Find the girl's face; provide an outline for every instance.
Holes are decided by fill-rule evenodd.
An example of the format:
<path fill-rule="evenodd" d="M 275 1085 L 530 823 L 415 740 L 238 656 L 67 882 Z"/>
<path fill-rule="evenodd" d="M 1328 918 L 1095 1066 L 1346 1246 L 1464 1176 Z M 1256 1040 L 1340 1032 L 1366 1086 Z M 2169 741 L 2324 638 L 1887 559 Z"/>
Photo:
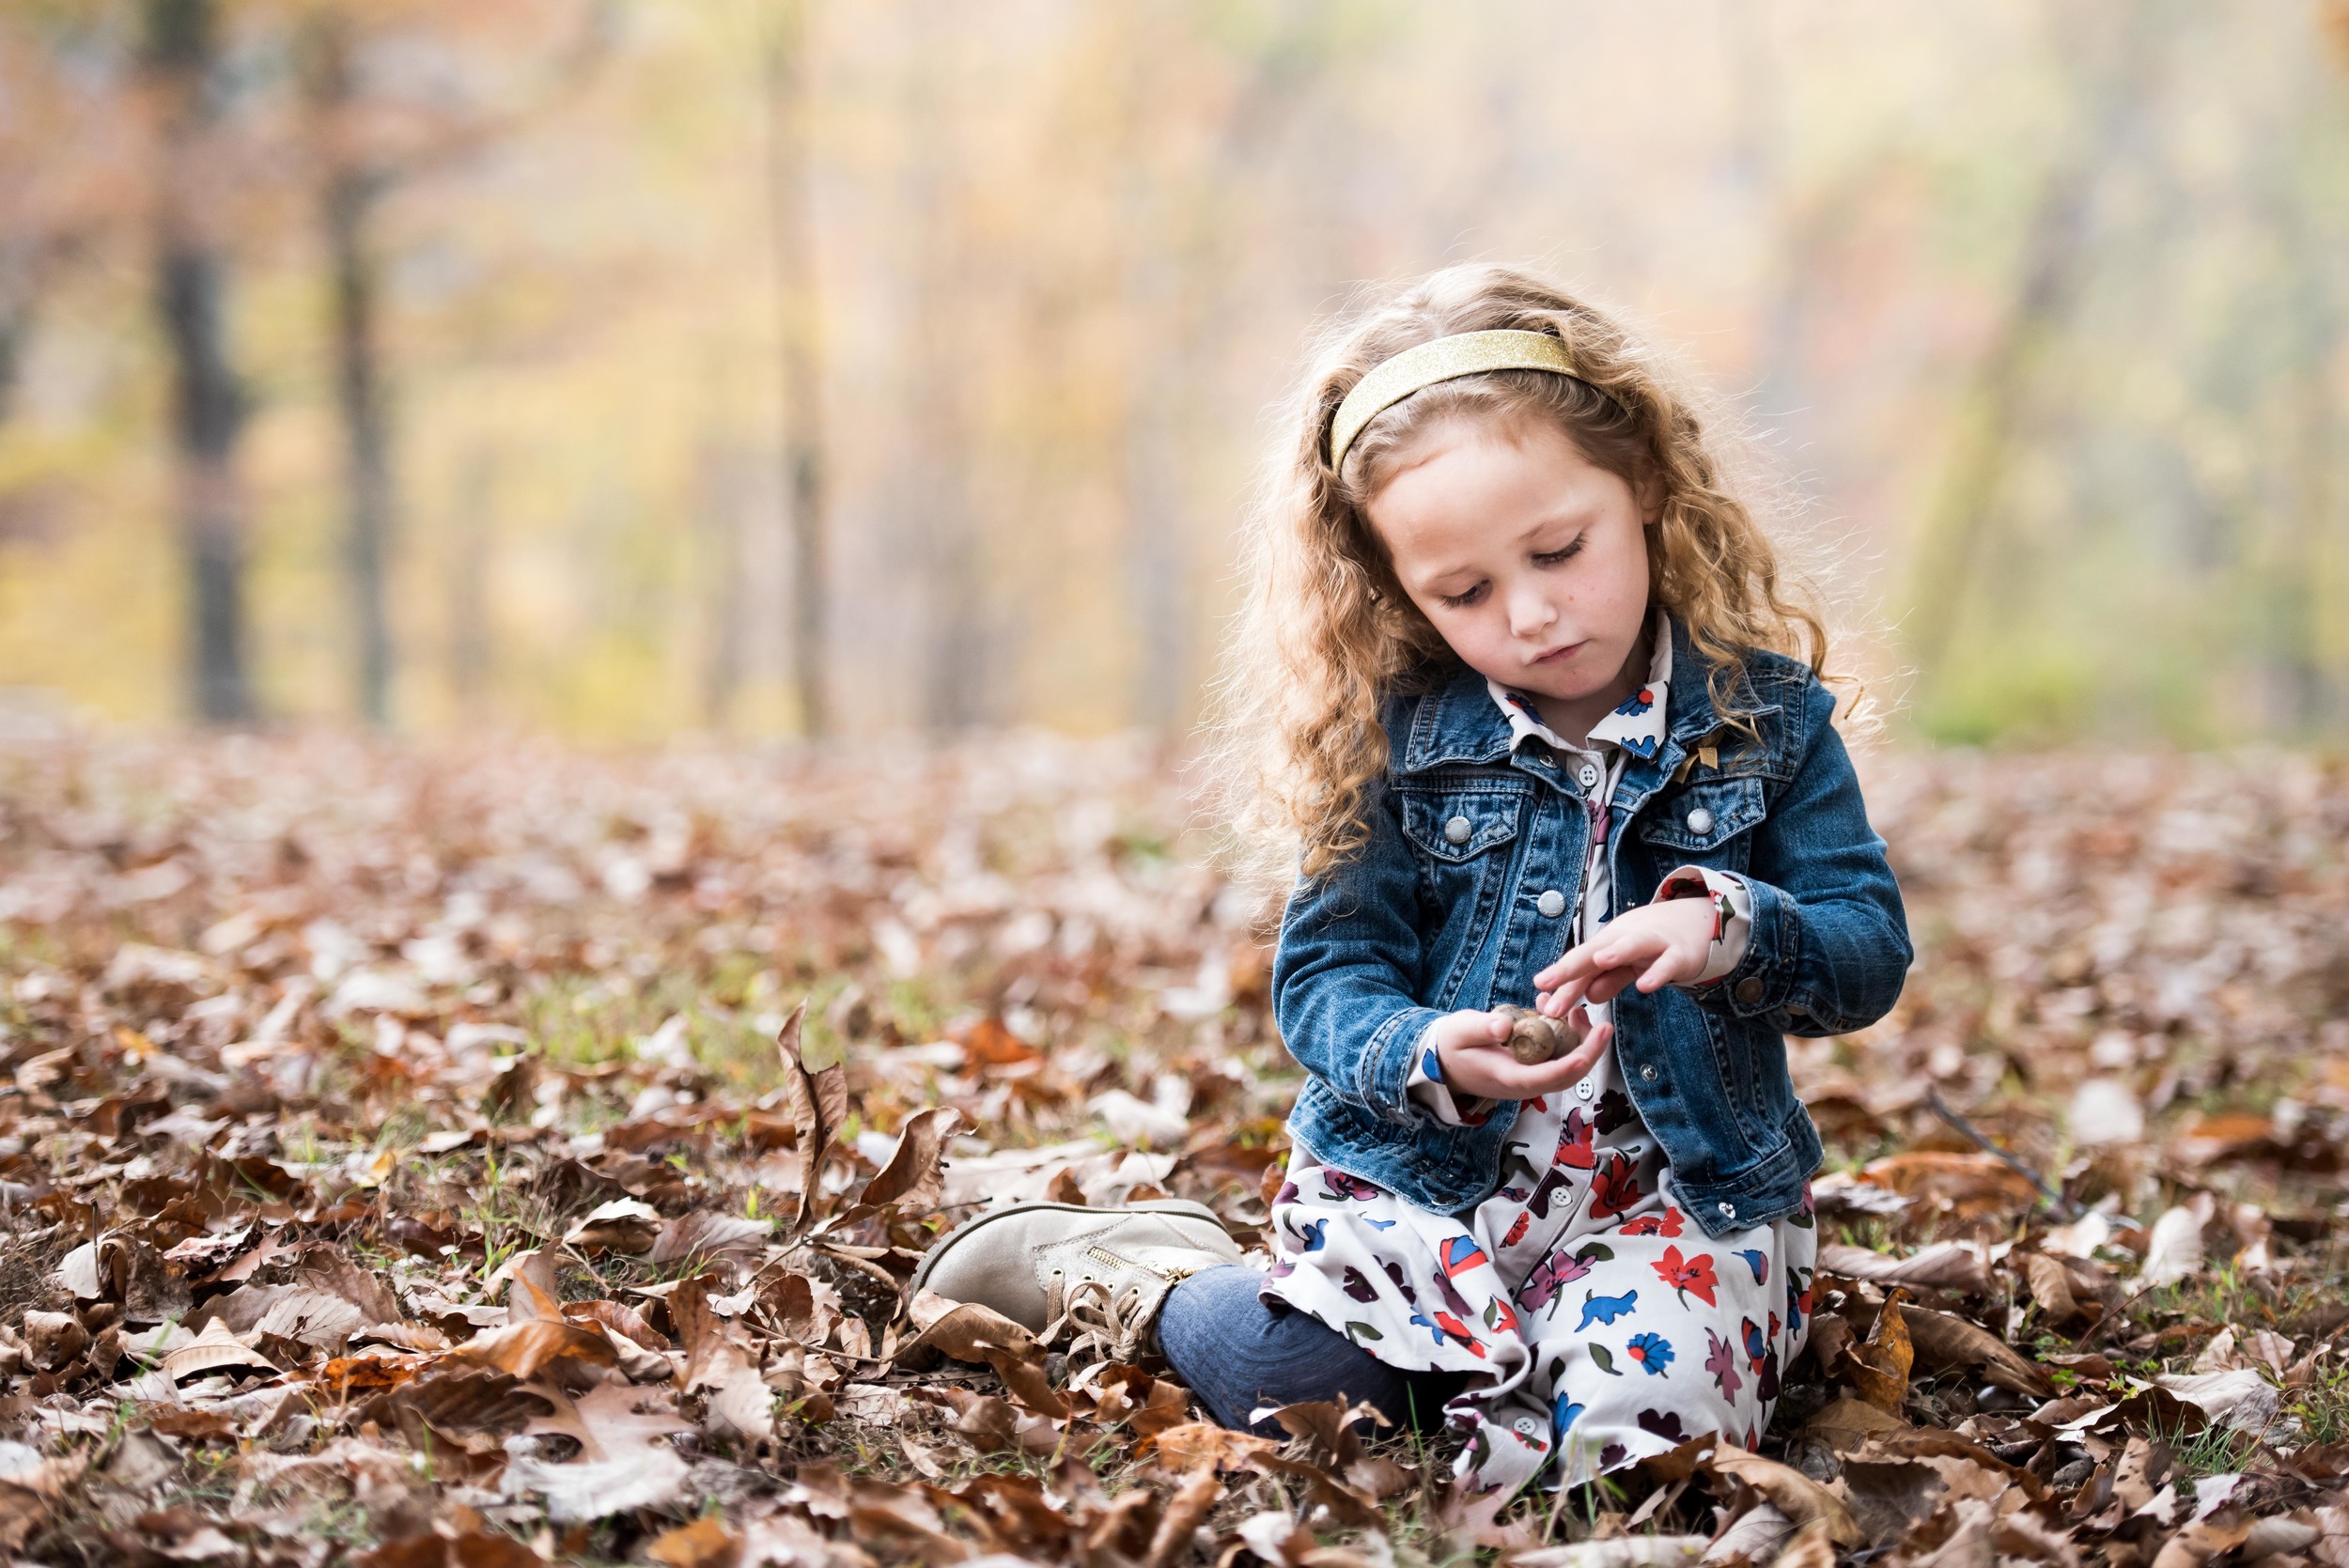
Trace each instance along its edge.
<path fill-rule="evenodd" d="M 1494 681 L 1534 695 L 1550 727 L 1576 740 L 1642 680 L 1650 576 L 1643 529 L 1660 513 L 1660 485 L 1639 496 L 1622 478 L 1591 463 L 1563 431 L 1543 420 L 1456 419 L 1432 427 L 1365 507 L 1404 590 L 1466 664 Z"/>

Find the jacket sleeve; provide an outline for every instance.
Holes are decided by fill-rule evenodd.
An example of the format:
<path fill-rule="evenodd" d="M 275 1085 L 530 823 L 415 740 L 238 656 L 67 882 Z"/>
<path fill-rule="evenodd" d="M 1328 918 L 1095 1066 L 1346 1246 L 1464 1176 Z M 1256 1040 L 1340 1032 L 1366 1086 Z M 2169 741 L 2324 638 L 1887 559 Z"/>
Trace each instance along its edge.
<path fill-rule="evenodd" d="M 1740 963 L 1718 983 L 1695 993 L 1703 1004 L 1743 1017 L 1764 1018 L 1781 1033 L 1834 1035 L 1863 1028 L 1888 1013 L 1901 992 L 1913 953 L 1900 893 L 1881 840 L 1870 825 L 1848 753 L 1832 724 L 1833 696 L 1813 677 L 1800 688 L 1802 744 L 1796 769 L 1756 833 L 1746 877 L 1753 903 L 1749 940 Z"/>
<path fill-rule="evenodd" d="M 1383 780 L 1374 783 L 1364 807 L 1369 839 L 1356 857 L 1316 877 L 1299 879 L 1283 919 L 1271 978 L 1275 1019 L 1290 1055 L 1347 1104 L 1393 1123 L 1429 1120 L 1432 1113 L 1409 1097 L 1407 1087 L 1416 1048 L 1439 1011 L 1418 1004 L 1413 992 L 1423 955 L 1417 919 L 1417 874 L 1390 790 Z"/>

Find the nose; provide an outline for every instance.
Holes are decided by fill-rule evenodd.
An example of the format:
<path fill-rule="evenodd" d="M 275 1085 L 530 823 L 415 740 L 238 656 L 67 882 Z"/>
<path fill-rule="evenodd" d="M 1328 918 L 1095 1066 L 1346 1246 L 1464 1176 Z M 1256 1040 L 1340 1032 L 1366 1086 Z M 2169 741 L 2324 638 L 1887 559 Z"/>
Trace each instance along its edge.
<path fill-rule="evenodd" d="M 1555 611 L 1538 584 L 1528 582 L 1516 587 L 1510 594 L 1507 604 L 1512 634 L 1519 639 L 1533 639 L 1548 629 L 1557 618 Z"/>

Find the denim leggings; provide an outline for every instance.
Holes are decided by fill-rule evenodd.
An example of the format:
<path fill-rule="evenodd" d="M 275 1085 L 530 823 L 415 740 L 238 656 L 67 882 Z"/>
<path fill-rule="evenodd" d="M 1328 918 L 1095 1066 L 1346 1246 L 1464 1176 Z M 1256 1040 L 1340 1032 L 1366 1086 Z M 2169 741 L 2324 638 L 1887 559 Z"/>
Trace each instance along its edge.
<path fill-rule="evenodd" d="M 1442 1405 L 1464 1386 L 1465 1374 L 1397 1371 L 1306 1313 L 1259 1297 L 1263 1272 L 1235 1264 L 1204 1270 L 1178 1282 L 1164 1301 L 1157 1325 L 1159 1349 L 1182 1383 L 1194 1392 L 1220 1424 L 1278 1437 L 1285 1434 L 1269 1419 L 1252 1429 L 1248 1418 L 1255 1408 L 1341 1398 L 1372 1405 L 1399 1430 L 1431 1430 L 1440 1424 Z"/>

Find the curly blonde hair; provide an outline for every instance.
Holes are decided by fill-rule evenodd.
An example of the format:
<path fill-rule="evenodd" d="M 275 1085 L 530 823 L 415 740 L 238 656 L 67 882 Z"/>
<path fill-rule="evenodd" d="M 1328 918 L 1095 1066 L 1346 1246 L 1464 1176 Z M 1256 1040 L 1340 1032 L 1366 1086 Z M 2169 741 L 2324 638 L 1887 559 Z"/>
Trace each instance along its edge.
<path fill-rule="evenodd" d="M 1268 881 L 1316 876 L 1346 860 L 1364 844 L 1363 801 L 1389 761 L 1378 707 L 1388 694 L 1430 688 L 1456 666 L 1456 657 L 1404 592 L 1364 509 L 1423 431 L 1458 417 L 1554 420 L 1590 460 L 1638 489 L 1660 480 L 1661 517 L 1645 531 L 1653 598 L 1683 623 L 1704 665 L 1714 706 L 1735 723 L 1733 689 L 1741 654 L 1761 648 L 1791 655 L 1824 672 L 1829 636 L 1806 587 L 1792 581 L 1746 504 L 1731 491 L 1722 454 L 1700 419 L 1700 399 L 1644 346 L 1601 311 L 1528 272 L 1480 264 L 1447 268 L 1333 326 L 1318 345 L 1245 539 L 1246 605 L 1228 642 L 1210 723 L 1209 765 L 1243 848 L 1243 868 Z M 1387 409 L 1362 427 L 1337 470 L 1328 463 L 1331 415 L 1354 385 L 1377 364 L 1430 339 L 1497 328 L 1546 332 L 1565 343 L 1579 374 L 1509 369 L 1434 383 Z"/>

